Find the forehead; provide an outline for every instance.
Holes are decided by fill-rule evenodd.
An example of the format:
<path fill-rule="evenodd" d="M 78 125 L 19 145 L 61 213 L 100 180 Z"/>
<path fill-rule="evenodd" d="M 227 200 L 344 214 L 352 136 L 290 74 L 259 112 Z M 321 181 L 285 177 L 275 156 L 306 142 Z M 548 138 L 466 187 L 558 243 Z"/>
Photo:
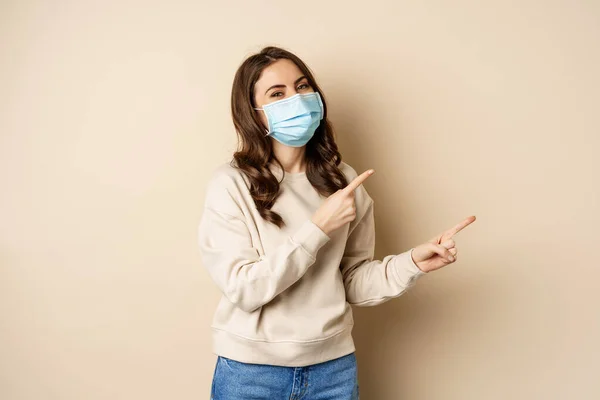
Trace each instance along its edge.
<path fill-rule="evenodd" d="M 304 74 L 302 72 L 295 63 L 287 59 L 279 59 L 264 69 L 255 85 L 255 91 L 266 90 L 271 86 L 280 84 L 287 85 L 293 85 L 296 80 Z"/>

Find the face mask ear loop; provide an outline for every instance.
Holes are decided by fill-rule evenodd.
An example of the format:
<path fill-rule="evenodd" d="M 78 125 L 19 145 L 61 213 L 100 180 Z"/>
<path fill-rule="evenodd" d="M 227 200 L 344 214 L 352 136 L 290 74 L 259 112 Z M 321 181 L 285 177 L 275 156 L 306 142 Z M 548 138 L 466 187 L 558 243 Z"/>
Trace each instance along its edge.
<path fill-rule="evenodd" d="M 255 110 L 263 111 L 264 113 L 264 109 L 262 108 L 261 108 L 254 107 Z M 264 136 L 268 136 L 270 132 L 269 133 L 269 129 L 265 129 L 266 135 Z"/>

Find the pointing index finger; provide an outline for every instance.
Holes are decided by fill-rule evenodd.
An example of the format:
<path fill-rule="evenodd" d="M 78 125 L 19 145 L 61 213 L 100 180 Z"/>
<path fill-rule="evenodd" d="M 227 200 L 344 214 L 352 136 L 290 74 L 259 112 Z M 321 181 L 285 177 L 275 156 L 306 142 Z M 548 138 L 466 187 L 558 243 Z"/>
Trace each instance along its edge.
<path fill-rule="evenodd" d="M 476 216 L 470 216 L 452 228 L 448 230 L 444 236 L 448 237 L 452 237 L 453 236 L 476 220 Z"/>
<path fill-rule="evenodd" d="M 375 172 L 374 169 L 369 169 L 360 175 L 355 178 L 343 189 L 344 191 L 348 192 L 352 191 L 356 189 L 371 175 Z"/>

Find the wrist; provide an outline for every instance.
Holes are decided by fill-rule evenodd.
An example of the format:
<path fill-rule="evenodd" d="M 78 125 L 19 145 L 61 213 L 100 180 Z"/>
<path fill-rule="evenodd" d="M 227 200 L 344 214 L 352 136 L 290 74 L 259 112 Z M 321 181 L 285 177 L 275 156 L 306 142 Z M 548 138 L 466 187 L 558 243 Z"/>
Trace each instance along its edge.
<path fill-rule="evenodd" d="M 328 229 L 326 229 L 325 225 L 318 219 L 313 217 L 311 220 L 314 224 L 326 234 L 329 235 L 330 233 Z"/>
<path fill-rule="evenodd" d="M 428 273 L 428 271 L 427 271 L 420 266 L 418 262 L 417 263 L 413 257 L 414 248 L 412 249 L 411 250 L 409 255 L 411 259 L 411 260 L 416 267 L 420 270 L 425 273 Z"/>

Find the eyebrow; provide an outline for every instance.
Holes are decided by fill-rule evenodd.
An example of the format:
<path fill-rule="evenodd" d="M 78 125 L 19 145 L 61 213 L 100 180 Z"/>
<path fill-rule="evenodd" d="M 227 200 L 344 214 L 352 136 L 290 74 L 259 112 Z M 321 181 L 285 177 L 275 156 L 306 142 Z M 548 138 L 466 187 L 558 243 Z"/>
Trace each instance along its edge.
<path fill-rule="evenodd" d="M 265 94 L 271 90 L 271 89 L 278 88 L 284 88 L 287 86 L 282 84 L 278 84 L 270 87 L 265 91 Z M 303 75 L 304 76 L 302 76 L 295 80 L 294 85 L 298 84 L 301 81 L 307 77 Z"/>

